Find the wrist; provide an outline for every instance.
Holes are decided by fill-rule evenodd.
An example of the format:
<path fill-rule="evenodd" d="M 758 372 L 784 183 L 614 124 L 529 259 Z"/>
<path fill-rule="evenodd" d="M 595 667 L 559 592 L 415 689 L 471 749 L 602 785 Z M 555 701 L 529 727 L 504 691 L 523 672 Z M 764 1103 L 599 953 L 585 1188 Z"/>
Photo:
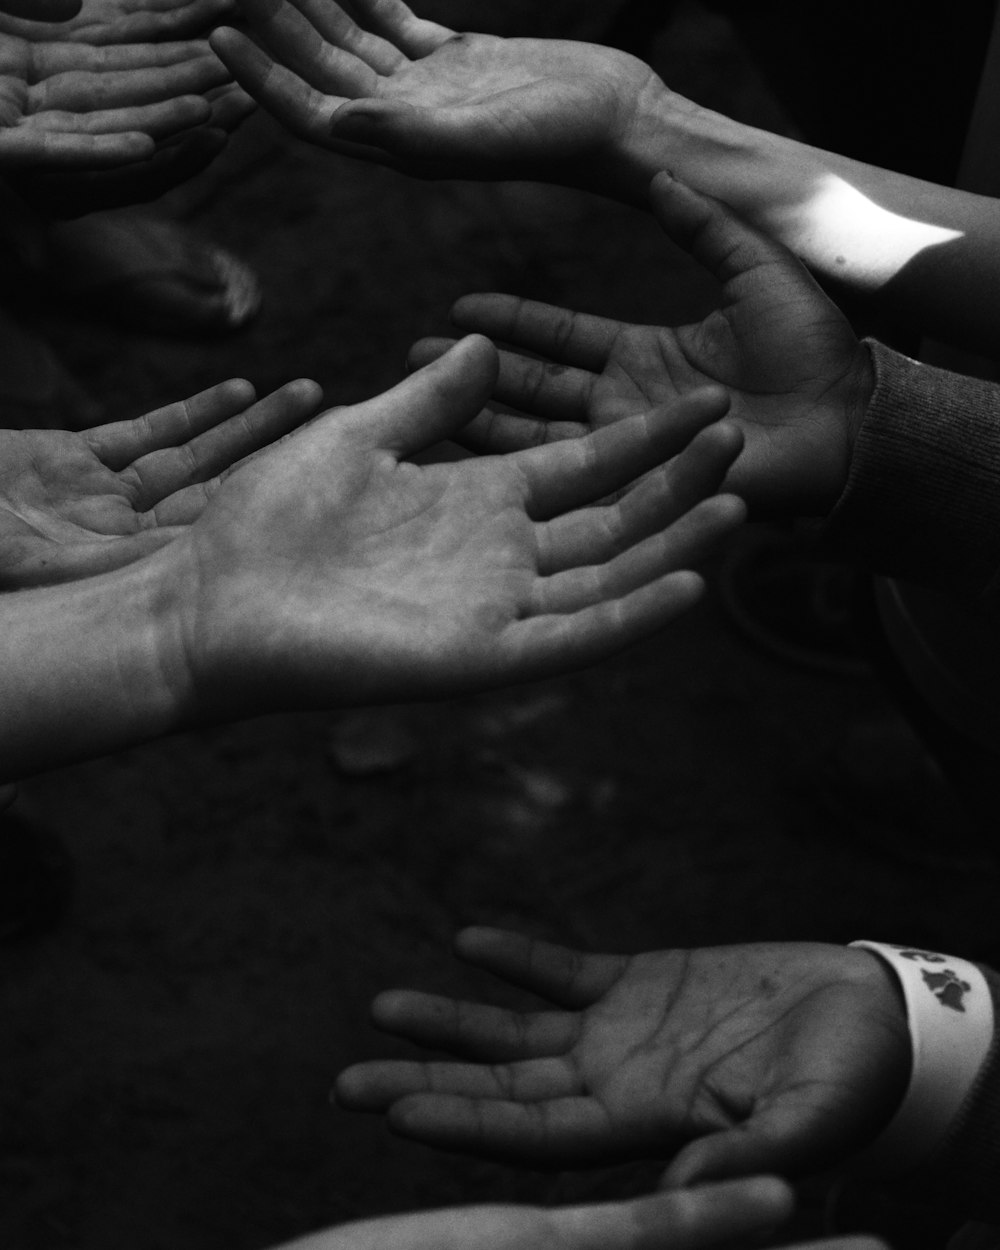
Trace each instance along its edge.
<path fill-rule="evenodd" d="M 73 761 L 94 757 L 169 732 L 180 724 L 178 700 L 162 664 L 171 614 L 170 593 L 151 559 L 137 562 L 117 571 L 51 587 L 9 593 L 0 597 L 0 739 L 3 779 L 11 779 Z"/>

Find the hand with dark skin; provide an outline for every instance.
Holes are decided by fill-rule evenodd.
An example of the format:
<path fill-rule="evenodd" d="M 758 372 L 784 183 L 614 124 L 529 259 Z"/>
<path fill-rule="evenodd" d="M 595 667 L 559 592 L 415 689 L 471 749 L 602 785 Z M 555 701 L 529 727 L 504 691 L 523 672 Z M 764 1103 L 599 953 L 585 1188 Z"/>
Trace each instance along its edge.
<path fill-rule="evenodd" d="M 423 177 L 532 178 L 588 186 L 595 158 L 610 151 L 631 130 L 640 100 L 659 82 L 648 66 L 623 52 L 584 43 L 462 34 L 417 17 L 399 0 L 353 0 L 348 11 L 331 0 L 241 0 L 241 10 L 257 42 L 226 27 L 212 35 L 212 44 L 238 81 L 270 112 L 296 134 L 330 150 L 380 163 Z"/>
<path fill-rule="evenodd" d="M 832 508 L 846 483 L 851 447 L 873 387 L 869 357 L 845 318 L 788 251 L 745 224 L 728 209 L 661 174 L 650 189 L 653 209 L 668 236 L 702 263 L 722 283 L 721 305 L 700 322 L 674 327 L 629 324 L 500 295 L 467 295 L 452 308 L 452 321 L 464 332 L 475 331 L 542 359 L 503 350 L 496 398 L 523 414 L 486 412 L 462 434 L 462 442 L 478 451 L 495 452 L 576 436 L 603 427 L 648 404 L 667 402 L 709 382 L 726 386 L 732 399 L 729 416 L 744 433 L 745 446 L 725 485 L 746 500 L 753 518 L 824 515 Z M 441 351 L 447 342 L 429 340 L 415 346 L 410 359 L 418 365 Z"/>
<path fill-rule="evenodd" d="M 0 171 L 4 173 L 85 171 L 114 168 L 151 157 L 160 143 L 212 119 L 212 106 L 204 96 L 227 81 L 227 73 L 204 43 L 140 44 L 106 47 L 66 42 L 35 43 L 15 36 L 0 34 Z"/>
<path fill-rule="evenodd" d="M 319 386 L 306 380 L 295 381 L 257 402 L 250 382 L 232 380 L 138 418 L 75 433 L 61 430 L 0 430 L 0 592 L 88 577 L 129 564 L 169 543 L 198 518 L 226 472 L 246 456 L 291 431 L 316 413 L 322 397 Z"/>
<path fill-rule="evenodd" d="M 379 996 L 372 1007 L 376 1026 L 421 1045 L 462 1056 L 462 1061 L 372 1061 L 345 1070 L 336 1084 L 337 1099 L 348 1108 L 385 1112 L 394 1131 L 438 1147 L 539 1167 L 595 1166 L 640 1156 L 673 1158 L 664 1180 L 667 1187 L 767 1171 L 794 1175 L 841 1161 L 871 1140 L 896 1110 L 909 1076 L 910 1044 L 902 998 L 878 959 L 866 951 L 816 944 L 768 944 L 657 952 L 633 956 L 591 955 L 492 929 L 469 929 L 456 939 L 459 957 L 543 998 L 544 1009 L 520 1012 L 397 989 Z"/>

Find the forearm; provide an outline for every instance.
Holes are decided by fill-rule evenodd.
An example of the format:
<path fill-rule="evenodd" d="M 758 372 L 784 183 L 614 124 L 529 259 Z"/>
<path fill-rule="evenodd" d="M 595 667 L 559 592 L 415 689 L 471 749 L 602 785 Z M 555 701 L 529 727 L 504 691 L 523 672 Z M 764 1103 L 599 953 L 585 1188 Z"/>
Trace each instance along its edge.
<path fill-rule="evenodd" d="M 10 781 L 48 768 L 100 755 L 177 728 L 177 705 L 162 668 L 169 617 L 167 584 L 148 560 L 121 571 L 55 587 L 0 595 L 0 781 Z"/>
<path fill-rule="evenodd" d="M 645 89 L 603 170 L 604 181 L 620 198 L 645 206 L 650 178 L 661 169 L 670 169 L 680 180 L 729 204 L 749 221 L 789 247 L 822 279 L 835 281 L 904 315 L 919 332 L 974 349 L 1000 353 L 1000 319 L 996 315 L 996 292 L 1000 274 L 1000 207 L 995 201 L 874 167 L 742 124 L 690 103 L 653 79 Z"/>

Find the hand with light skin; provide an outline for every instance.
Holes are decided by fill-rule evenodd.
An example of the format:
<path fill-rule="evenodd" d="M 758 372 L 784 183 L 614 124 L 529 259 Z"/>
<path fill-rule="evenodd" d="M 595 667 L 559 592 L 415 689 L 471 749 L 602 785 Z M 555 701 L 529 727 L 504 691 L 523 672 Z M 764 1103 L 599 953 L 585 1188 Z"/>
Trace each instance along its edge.
<path fill-rule="evenodd" d="M 547 1208 L 507 1205 L 462 1207 L 390 1216 L 347 1224 L 297 1240 L 280 1250 L 712 1250 L 756 1243 L 788 1217 L 794 1201 L 788 1185 L 774 1177 L 755 1177 L 744 1180 L 621 1201 L 581 1206 Z M 884 1244 L 870 1237 L 851 1237 L 811 1243 L 808 1250 L 886 1250 Z"/>
<path fill-rule="evenodd" d="M 189 726 L 270 712 L 450 695 L 555 674 L 598 660 L 661 628 L 698 599 L 704 584 L 693 568 L 741 524 L 745 508 L 736 497 L 715 494 L 742 442 L 738 429 L 724 420 L 726 394 L 712 387 L 589 436 L 503 457 L 417 465 L 408 456 L 452 434 L 485 404 L 496 377 L 496 353 L 487 340 L 472 335 L 439 360 L 376 399 L 322 415 L 227 475 L 197 519 L 161 549 L 114 572 L 0 598 L 0 754 L 10 779 Z M 638 482 L 612 503 L 607 498 Z"/>
<path fill-rule="evenodd" d="M 168 544 L 197 519 L 228 471 L 240 460 L 291 431 L 317 413 L 323 395 L 318 385 L 305 379 L 289 384 L 256 403 L 253 385 L 236 378 L 135 419 L 102 426 L 76 433 L 62 430 L 0 430 L 0 592 L 68 581 L 122 567 Z"/>
<path fill-rule="evenodd" d="M 726 386 L 731 400 L 729 416 L 742 430 L 746 444 L 725 485 L 746 500 L 753 518 L 825 515 L 834 506 L 845 485 L 853 440 L 874 386 L 870 358 L 844 317 L 788 251 L 748 226 L 725 207 L 660 174 L 651 187 L 652 208 L 669 237 L 699 260 L 722 285 L 721 306 L 699 322 L 675 327 L 630 324 L 497 294 L 465 296 L 452 308 L 451 319 L 462 332 L 476 331 L 541 359 L 503 350 L 495 398 L 523 415 L 488 410 L 463 432 L 461 442 L 479 451 L 503 451 L 579 435 L 614 423 L 638 408 L 669 401 L 709 382 Z M 426 340 L 413 348 L 410 361 L 418 365 L 443 350 L 448 340 Z"/>
<path fill-rule="evenodd" d="M 203 42 L 148 44 L 96 47 L 81 42 L 35 42 L 0 33 L 0 173 L 104 170 L 152 157 L 160 143 L 211 120 L 214 107 L 204 96 L 227 82 L 228 74 Z"/>
<path fill-rule="evenodd" d="M 673 1158 L 663 1181 L 669 1187 L 766 1171 L 795 1175 L 842 1161 L 870 1141 L 890 1118 L 903 1096 L 910 1067 L 910 1042 L 902 998 L 879 959 L 866 951 L 819 944 L 767 944 L 655 952 L 633 956 L 591 955 L 493 929 L 468 929 L 456 938 L 459 957 L 545 999 L 544 1009 L 520 1012 L 398 989 L 377 997 L 373 1019 L 382 1030 L 462 1057 L 462 1061 L 371 1061 L 345 1070 L 336 1084 L 337 1099 L 346 1107 L 386 1113 L 393 1130 L 431 1145 L 536 1167 L 594 1166 L 640 1156 Z"/>
<path fill-rule="evenodd" d="M 530 178 L 590 187 L 590 173 L 631 129 L 641 100 L 659 81 L 648 66 L 623 52 L 584 43 L 462 34 L 416 16 L 399 0 L 353 0 L 349 10 L 329 0 L 241 0 L 240 8 L 257 42 L 226 27 L 213 33 L 212 45 L 237 79 L 261 105 L 296 134 L 329 150 L 370 160 L 423 177 Z"/>

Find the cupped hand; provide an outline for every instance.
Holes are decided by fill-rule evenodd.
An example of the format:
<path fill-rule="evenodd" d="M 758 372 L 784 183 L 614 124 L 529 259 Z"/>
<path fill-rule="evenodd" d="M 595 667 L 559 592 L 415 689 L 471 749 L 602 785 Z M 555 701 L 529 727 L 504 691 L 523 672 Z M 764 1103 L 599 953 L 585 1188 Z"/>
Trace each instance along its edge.
<path fill-rule="evenodd" d="M 501 931 L 470 928 L 457 937 L 459 957 L 547 1000 L 545 1010 L 518 1012 L 407 991 L 392 991 L 377 997 L 372 1011 L 378 1027 L 427 1047 L 457 1053 L 467 1062 L 373 1061 L 347 1069 L 337 1081 L 337 1097 L 348 1108 L 385 1112 L 396 1132 L 439 1147 L 540 1167 L 590 1166 L 638 1156 L 675 1157 L 665 1179 L 669 1185 L 768 1171 L 797 1174 L 841 1159 L 867 1142 L 888 1120 L 902 1096 L 909 1073 L 910 1047 L 903 1003 L 877 958 L 865 951 L 817 944 L 761 944 L 619 956 L 586 954 Z"/>
<path fill-rule="evenodd" d="M 592 1205 L 546 1208 L 510 1205 L 468 1206 L 390 1216 L 343 1225 L 300 1240 L 283 1250 L 712 1250 L 716 1247 L 729 1247 L 769 1231 L 789 1217 L 793 1198 L 787 1186 L 775 1177 L 757 1177 L 743 1181 L 723 1183 L 684 1191 Z M 885 1250 L 869 1238 L 836 1243 L 839 1250 Z"/>
<path fill-rule="evenodd" d="M 0 590 L 6 591 L 73 580 L 124 566 L 171 542 L 200 515 L 226 470 L 242 458 L 283 435 L 313 415 L 322 397 L 317 384 L 305 381 L 289 384 L 257 403 L 249 382 L 234 379 L 138 418 L 77 433 L 55 430 L 0 430 Z"/>
<path fill-rule="evenodd" d="M 212 45 L 237 79 L 258 102 L 299 136 L 332 150 L 428 177 L 531 178 L 590 187 L 597 157 L 610 153 L 633 125 L 645 92 L 664 89 L 648 66 L 621 51 L 584 43 L 462 34 L 415 16 L 401 0 L 354 0 L 345 8 L 329 0 L 241 0 L 241 9 L 257 42 L 225 27 L 212 35 Z"/>
<path fill-rule="evenodd" d="M 584 439 L 504 457 L 419 465 L 406 458 L 453 433 L 485 403 L 495 378 L 496 352 L 483 338 L 469 337 L 439 360 L 374 400 L 327 413 L 276 448 L 234 471 L 181 543 L 169 548 L 179 585 L 178 652 L 162 662 L 205 715 L 228 717 L 269 709 L 432 697 L 546 675 L 598 659 L 657 629 L 699 597 L 703 582 L 691 567 L 742 521 L 742 505 L 731 497 L 712 498 L 741 442 L 734 427 L 717 423 L 727 403 L 718 389 L 694 394 L 668 411 L 655 410 Z M 646 474 L 647 478 L 618 502 L 586 507 Z"/>
<path fill-rule="evenodd" d="M 0 172 L 5 174 L 29 171 L 49 172 L 108 169 L 152 157 L 159 143 L 211 120 L 212 106 L 204 96 L 228 81 L 227 72 L 203 42 L 94 47 L 84 43 L 36 42 L 0 33 Z"/>
<path fill-rule="evenodd" d="M 462 331 L 475 331 L 543 358 L 539 360 L 503 350 L 496 399 L 524 415 L 486 412 L 464 432 L 462 442 L 480 451 L 503 451 L 578 435 L 610 425 L 643 406 L 668 402 L 710 382 L 726 386 L 731 398 L 730 417 L 744 433 L 745 446 L 725 485 L 746 500 L 752 517 L 819 516 L 831 510 L 845 485 L 853 437 L 872 390 L 871 361 L 847 321 L 788 250 L 755 231 L 724 206 L 660 174 L 651 187 L 652 207 L 669 237 L 699 260 L 722 284 L 721 305 L 700 322 L 674 327 L 629 324 L 501 295 L 467 295 L 455 305 L 451 318 Z M 446 343 L 429 339 L 414 347 L 411 358 L 418 365 L 442 350 Z"/>

